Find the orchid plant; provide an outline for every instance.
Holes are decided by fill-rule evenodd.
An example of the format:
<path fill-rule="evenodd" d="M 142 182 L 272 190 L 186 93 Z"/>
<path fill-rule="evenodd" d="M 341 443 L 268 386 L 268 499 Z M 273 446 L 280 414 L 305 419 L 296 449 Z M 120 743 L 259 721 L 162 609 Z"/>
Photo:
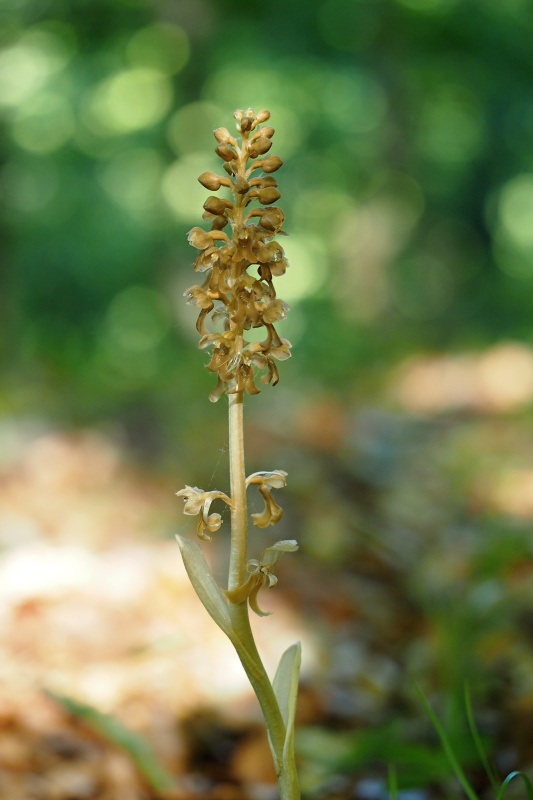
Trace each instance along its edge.
<path fill-rule="evenodd" d="M 243 398 L 260 392 L 256 382 L 275 385 L 280 380 L 276 362 L 290 358 L 290 342 L 278 335 L 275 325 L 286 317 L 288 305 L 277 297 L 273 279 L 284 274 L 288 265 L 282 246 L 273 237 L 283 234 L 284 212 L 273 204 L 281 197 L 273 174 L 283 165 L 280 157 L 268 154 L 275 130 L 267 124 L 270 112 L 235 111 L 237 137 L 224 128 L 215 129 L 216 153 L 222 159 L 225 176 L 206 171 L 197 179 L 208 191 L 229 190 L 231 200 L 212 195 L 205 200 L 203 217 L 211 229 L 195 227 L 189 232 L 189 243 L 199 251 L 193 268 L 204 276 L 203 284 L 192 286 L 185 294 L 187 302 L 200 308 L 196 326 L 200 335 L 199 348 L 211 354 L 206 368 L 217 375 L 217 382 L 209 398 L 215 403 L 224 393 L 228 398 L 229 423 L 230 494 L 188 486 L 176 493 L 184 499 L 184 514 L 198 515 L 197 536 L 208 543 L 222 524 L 221 513 L 210 513 L 215 500 L 227 505 L 231 515 L 231 547 L 227 589 L 220 587 L 210 570 L 200 546 L 195 541 L 177 536 L 184 564 L 195 591 L 211 617 L 232 642 L 259 701 L 264 716 L 282 800 L 296 800 L 300 796 L 294 756 L 294 723 L 300 664 L 300 643 L 290 646 L 282 656 L 272 683 L 269 679 L 257 649 L 250 625 L 249 608 L 261 617 L 269 615 L 259 607 L 258 593 L 276 585 L 275 567 L 282 554 L 299 549 L 295 540 L 281 540 L 265 548 L 259 558 L 248 558 L 248 533 L 247 488 L 256 485 L 265 503 L 262 512 L 250 515 L 254 525 L 262 529 L 278 523 L 283 513 L 271 492 L 285 487 L 287 473 L 281 470 L 257 472 L 246 478 L 244 458 Z M 245 336 L 253 328 L 265 328 L 265 339 L 251 342 Z M 256 265 L 255 276 L 247 270 Z M 254 200 L 259 205 L 249 209 Z"/>

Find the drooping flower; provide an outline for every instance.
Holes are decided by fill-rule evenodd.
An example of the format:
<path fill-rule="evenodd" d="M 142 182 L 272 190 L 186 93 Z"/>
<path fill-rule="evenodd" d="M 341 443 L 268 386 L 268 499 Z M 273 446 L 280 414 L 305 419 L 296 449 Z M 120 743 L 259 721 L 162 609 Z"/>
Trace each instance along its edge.
<path fill-rule="evenodd" d="M 246 479 L 246 487 L 253 485 L 257 485 L 260 493 L 265 501 L 265 507 L 261 513 L 252 514 L 252 520 L 257 527 L 264 528 L 279 522 L 284 512 L 271 495 L 271 489 L 278 489 L 286 486 L 286 481 L 287 473 L 282 470 L 275 470 L 271 472 L 258 472 L 251 475 Z"/>
<path fill-rule="evenodd" d="M 272 612 L 264 612 L 258 607 L 257 597 L 260 590 L 265 587 L 270 589 L 277 584 L 278 579 L 273 573 L 274 567 L 284 552 L 295 552 L 299 546 L 295 540 L 282 540 L 265 550 L 259 560 L 253 559 L 248 561 L 247 569 L 250 574 L 245 583 L 235 589 L 224 592 L 232 604 L 238 604 L 248 600 L 251 609 L 259 616 L 267 616 Z"/>
<path fill-rule="evenodd" d="M 222 519 L 220 514 L 217 513 L 209 514 L 211 504 L 217 499 L 221 499 L 230 507 L 232 506 L 230 498 L 222 492 L 215 490 L 205 492 L 197 487 L 192 487 L 187 485 L 175 494 L 179 497 L 183 497 L 185 501 L 183 510 L 186 515 L 195 515 L 200 514 L 197 526 L 197 534 L 202 540 L 210 541 L 211 538 L 206 531 L 212 533 L 218 530 L 221 526 Z"/>

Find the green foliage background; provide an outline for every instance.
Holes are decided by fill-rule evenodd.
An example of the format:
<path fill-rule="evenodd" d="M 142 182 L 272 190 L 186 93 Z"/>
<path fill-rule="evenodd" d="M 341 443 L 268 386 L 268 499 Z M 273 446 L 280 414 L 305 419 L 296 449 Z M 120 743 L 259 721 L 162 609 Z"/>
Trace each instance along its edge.
<path fill-rule="evenodd" d="M 359 390 L 398 359 L 419 349 L 452 349 L 487 344 L 502 336 L 531 340 L 529 292 L 533 265 L 531 142 L 533 130 L 531 4 L 525 0 L 497 4 L 484 0 L 326 0 L 309 5 L 298 0 L 245 3 L 209 0 L 170 2 L 5 0 L 2 11 L 1 103 L 4 122 L 2 188 L 6 206 L 3 307 L 3 385 L 9 401 L 22 410 L 37 405 L 83 420 L 153 402 L 174 407 L 205 392 L 209 379 L 202 371 L 179 295 L 193 280 L 185 232 L 199 220 L 204 191 L 195 176 L 216 163 L 210 131 L 216 125 L 230 125 L 234 107 L 269 107 L 277 131 L 275 149 L 287 162 L 280 176 L 292 268 L 285 286 L 294 312 L 285 332 L 295 343 L 295 369 L 305 389 L 327 382 L 340 390 Z"/>

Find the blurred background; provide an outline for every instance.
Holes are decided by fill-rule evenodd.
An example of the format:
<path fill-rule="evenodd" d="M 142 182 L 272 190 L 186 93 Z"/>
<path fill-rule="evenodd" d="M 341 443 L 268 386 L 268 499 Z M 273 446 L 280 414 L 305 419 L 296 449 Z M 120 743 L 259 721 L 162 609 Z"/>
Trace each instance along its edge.
<path fill-rule="evenodd" d="M 282 241 L 291 265 L 276 287 L 292 309 L 279 331 L 293 343 L 294 358 L 281 365 L 281 383 L 246 402 L 248 470 L 285 469 L 290 482 L 279 498 L 286 514 L 275 532 L 251 532 L 251 556 L 279 538 L 298 538 L 300 551 L 281 560 L 279 587 L 261 603 L 275 615 L 255 625 L 270 671 L 285 646 L 301 638 L 304 654 L 298 745 L 302 782 L 307 796 L 385 800 L 387 771 L 395 766 L 403 800 L 460 797 L 446 757 L 412 685 L 417 681 L 432 703 L 480 797 L 491 794 L 468 718 L 467 686 L 479 737 L 500 778 L 517 768 L 533 770 L 533 602 L 531 521 L 533 517 L 533 339 L 531 293 L 533 278 L 533 5 L 527 0 L 271 0 L 75 0 L 3 0 L 0 69 L 2 239 L 0 433 L 0 795 L 13 799 L 206 797 L 267 800 L 275 796 L 272 770 L 257 708 L 231 649 L 188 588 L 173 535 L 195 533 L 174 493 L 185 484 L 228 490 L 225 401 L 207 401 L 213 382 L 182 292 L 197 281 L 185 232 L 199 223 L 206 192 L 195 180 L 205 170 L 218 170 L 212 128 L 232 125 L 234 108 L 271 109 L 275 152 L 286 164 L 278 174 L 289 239 Z M 222 583 L 228 538 L 223 529 L 207 553 Z M 157 771 L 137 733 L 176 783 Z"/>

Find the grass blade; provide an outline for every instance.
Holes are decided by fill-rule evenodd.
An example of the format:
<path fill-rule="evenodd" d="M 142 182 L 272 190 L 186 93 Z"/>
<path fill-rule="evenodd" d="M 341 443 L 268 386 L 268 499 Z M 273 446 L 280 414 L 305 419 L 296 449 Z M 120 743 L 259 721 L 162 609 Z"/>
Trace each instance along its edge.
<path fill-rule="evenodd" d="M 165 771 L 142 736 L 125 728 L 117 719 L 90 706 L 65 696 L 46 690 L 47 695 L 70 714 L 87 725 L 109 741 L 118 746 L 128 754 L 135 765 L 150 786 L 158 792 L 169 790 L 175 786 L 175 780 Z"/>
<path fill-rule="evenodd" d="M 470 800 L 478 800 L 476 795 L 455 755 L 449 739 L 440 721 L 431 707 L 427 698 L 421 689 L 415 683 L 415 689 L 430 720 L 438 735 L 447 758 L 457 778 L 469 799 Z"/>
<path fill-rule="evenodd" d="M 390 765 L 388 771 L 387 788 L 389 796 L 389 800 L 398 800 L 399 794 L 398 782 L 397 771 L 395 765 Z"/>
<path fill-rule="evenodd" d="M 518 771 L 512 771 L 505 779 L 501 785 L 496 796 L 496 800 L 502 800 L 505 794 L 507 788 L 511 781 L 518 777 L 522 778 L 527 792 L 528 800 L 533 800 L 533 786 L 529 778 L 525 773 Z"/>
<path fill-rule="evenodd" d="M 473 710 L 470 690 L 467 684 L 465 684 L 465 701 L 466 713 L 471 733 L 476 746 L 477 751 L 484 769 L 494 790 L 498 790 L 499 782 L 497 776 L 493 767 L 486 756 L 475 720 Z"/>

